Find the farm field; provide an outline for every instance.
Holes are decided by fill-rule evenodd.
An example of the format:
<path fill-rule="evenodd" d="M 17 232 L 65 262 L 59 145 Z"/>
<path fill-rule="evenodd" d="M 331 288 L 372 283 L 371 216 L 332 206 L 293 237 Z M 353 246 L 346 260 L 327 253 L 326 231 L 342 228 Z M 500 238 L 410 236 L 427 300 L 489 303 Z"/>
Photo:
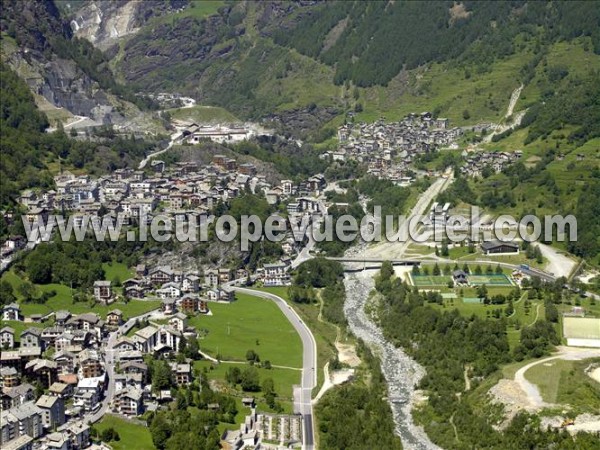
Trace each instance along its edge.
<path fill-rule="evenodd" d="M 300 368 L 302 364 L 302 348 L 301 341 L 293 327 L 279 309 L 276 304 L 268 300 L 237 293 L 235 301 L 230 304 L 212 303 L 208 305 L 213 315 L 202 315 L 191 318 L 189 324 L 197 329 L 201 337 L 199 343 L 201 350 L 206 352 L 212 356 L 224 360 L 245 361 L 246 351 L 253 350 L 260 355 L 261 361 L 269 360 L 272 364 Z"/>

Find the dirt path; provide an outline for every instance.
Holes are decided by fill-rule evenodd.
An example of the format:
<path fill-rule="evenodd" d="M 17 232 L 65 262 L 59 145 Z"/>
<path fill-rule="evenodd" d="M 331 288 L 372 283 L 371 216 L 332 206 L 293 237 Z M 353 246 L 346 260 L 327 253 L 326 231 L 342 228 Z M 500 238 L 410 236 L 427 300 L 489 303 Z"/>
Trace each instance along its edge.
<path fill-rule="evenodd" d="M 505 119 L 509 118 L 513 113 L 517 102 L 524 87 L 522 83 L 518 88 L 514 90 L 511 96 L 505 117 Z"/>
<path fill-rule="evenodd" d="M 554 276 L 558 277 L 565 276 L 567 279 L 575 267 L 577 263 L 568 257 L 563 253 L 552 247 L 541 243 L 536 244 L 541 252 L 543 257 L 548 260 L 545 270 L 550 273 L 554 274 Z"/>
<path fill-rule="evenodd" d="M 539 364 L 558 359 L 569 360 L 581 360 L 596 357 L 600 357 L 600 349 L 589 349 L 565 347 L 559 347 L 559 354 L 537 360 L 530 363 L 520 368 L 515 374 L 514 380 L 522 390 L 526 396 L 523 400 L 523 406 L 535 409 L 552 406 L 544 402 L 537 386 L 526 379 L 525 374 L 529 369 Z"/>
<path fill-rule="evenodd" d="M 503 120 L 507 121 L 512 115 L 512 121 L 509 123 L 498 123 L 494 128 L 492 133 L 490 133 L 484 137 L 483 142 L 487 143 L 491 142 L 494 135 L 500 134 L 512 128 L 519 126 L 525 114 L 526 110 L 518 112 L 513 117 L 514 109 L 524 87 L 522 84 L 512 92 L 507 109 L 505 116 L 504 115 Z"/>

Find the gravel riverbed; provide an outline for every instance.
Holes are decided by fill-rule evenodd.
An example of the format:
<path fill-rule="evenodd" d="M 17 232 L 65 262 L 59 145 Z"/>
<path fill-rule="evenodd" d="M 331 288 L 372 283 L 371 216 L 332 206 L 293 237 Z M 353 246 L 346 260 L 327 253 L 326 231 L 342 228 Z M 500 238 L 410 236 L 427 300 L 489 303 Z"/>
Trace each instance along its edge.
<path fill-rule="evenodd" d="M 420 450 L 439 449 L 436 445 L 431 442 L 422 427 L 416 425 L 413 421 L 411 413 L 412 405 L 416 399 L 415 392 L 415 387 L 419 381 L 425 374 L 424 369 L 400 349 L 386 341 L 381 330 L 365 313 L 364 307 L 370 293 L 374 288 L 374 281 L 373 277 L 378 271 L 365 271 L 345 274 L 346 299 L 344 310 L 350 329 L 354 335 L 368 344 L 381 359 L 382 371 L 386 379 L 388 388 L 388 399 L 390 403 L 397 432 L 405 449 L 416 449 Z"/>

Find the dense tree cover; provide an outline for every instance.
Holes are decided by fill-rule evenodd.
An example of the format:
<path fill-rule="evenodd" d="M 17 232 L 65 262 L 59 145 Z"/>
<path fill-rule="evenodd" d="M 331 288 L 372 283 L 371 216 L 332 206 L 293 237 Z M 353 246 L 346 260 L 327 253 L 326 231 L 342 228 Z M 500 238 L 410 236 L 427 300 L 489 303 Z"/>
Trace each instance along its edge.
<path fill-rule="evenodd" d="M 325 220 L 331 220 L 332 239 L 325 239 L 318 243 L 318 248 L 329 256 L 341 256 L 347 249 L 356 244 L 359 237 L 358 232 L 361 220 L 364 215 L 363 209 L 359 202 L 355 201 L 345 206 L 334 205 L 328 208 L 328 218 Z M 345 236 L 336 232 L 336 224 L 340 223 L 340 227 L 345 222 L 340 219 L 344 216 L 350 216 L 355 219 L 357 226 L 356 231 L 344 231 Z M 327 223 L 323 221 L 320 227 L 321 232 L 325 233 L 327 229 Z"/>
<path fill-rule="evenodd" d="M 578 199 L 575 214 L 577 219 L 578 233 L 578 240 L 568 243 L 568 250 L 578 256 L 585 258 L 594 258 L 600 254 L 600 179 L 585 186 Z"/>
<path fill-rule="evenodd" d="M 429 62 L 457 59 L 484 66 L 496 59 L 514 53 L 513 40 L 518 34 L 548 42 L 585 35 L 592 37 L 596 53 L 600 53 L 600 32 L 597 26 L 600 14 L 591 2 L 553 2 L 547 7 L 544 3 L 522 1 L 504 2 L 463 2 L 459 9 L 446 2 L 332 2 L 321 5 L 302 15 L 295 22 L 291 30 L 283 27 L 274 33 L 275 42 L 292 47 L 303 53 L 336 67 L 335 81 L 340 84 L 348 80 L 359 86 L 385 85 L 403 68 L 413 68 Z M 329 31 L 343 20 L 347 21 L 338 39 L 331 45 L 325 46 Z"/>
<path fill-rule="evenodd" d="M 398 216 L 406 213 L 406 203 L 410 196 L 411 190 L 408 188 L 397 186 L 392 181 L 384 179 L 380 179 L 374 176 L 366 176 L 357 181 L 356 188 L 359 193 L 370 198 L 367 207 L 368 211 L 372 212 L 374 206 L 381 206 L 381 210 L 382 216 L 390 215 L 394 216 Z"/>
<path fill-rule="evenodd" d="M 52 182 L 51 176 L 44 166 L 42 156 L 37 150 L 37 140 L 48 126 L 48 122 L 46 116 L 37 110 L 32 95 L 27 86 L 7 65 L 0 62 L 0 79 L 2 95 L 2 101 L 0 107 L 0 139 L 2 143 L 2 158 L 0 158 L 0 205 L 6 205 L 10 199 L 14 200 L 20 189 L 37 186 L 49 186 Z"/>
<path fill-rule="evenodd" d="M 472 191 L 466 178 L 462 176 L 457 176 L 452 184 L 444 191 L 438 195 L 436 201 L 443 204 L 450 203 L 455 205 L 459 202 L 464 202 L 470 204 L 476 203 L 477 195 Z"/>
<path fill-rule="evenodd" d="M 530 108 L 523 119 L 521 126 L 530 126 L 525 143 L 530 143 L 540 137 L 547 137 L 555 130 L 561 129 L 566 124 L 576 125 L 576 129 L 567 136 L 568 141 L 582 144 L 591 139 L 600 136 L 600 92 L 598 88 L 600 84 L 600 73 L 590 73 L 582 78 L 576 77 L 568 77 L 566 84 L 560 85 L 552 74 L 560 68 L 553 67 L 550 71 L 542 88 L 542 100 Z"/>
<path fill-rule="evenodd" d="M 134 266 L 142 254 L 147 254 L 154 251 L 172 249 L 175 244 L 174 240 L 169 240 L 163 243 L 157 243 L 150 238 L 146 243 L 137 240 L 131 241 L 125 239 L 98 241 L 90 237 L 78 243 L 74 238 L 70 241 L 62 241 L 58 234 L 54 240 L 43 245 L 39 245 L 15 263 L 15 269 L 25 271 L 30 282 L 38 284 L 59 283 L 76 288 L 89 289 L 94 281 L 104 279 L 104 271 L 101 264 L 112 261 L 121 262 L 130 267 Z"/>
<path fill-rule="evenodd" d="M 386 336 L 397 345 L 401 346 L 426 368 L 427 373 L 419 385 L 428 391 L 429 403 L 415 412 L 434 442 L 445 448 L 547 448 L 554 443 L 560 448 L 588 448 L 592 440 L 592 435 L 582 434 L 574 441 L 568 433 L 540 430 L 538 417 L 525 414 L 517 415 L 506 430 L 501 433 L 492 428 L 496 418 L 490 408 L 481 405 L 481 399 L 475 391 L 478 384 L 494 373 L 502 364 L 527 357 L 539 357 L 548 352 L 558 341 L 555 330 L 550 322 L 539 320 L 533 325 L 522 329 L 520 345 L 511 354 L 506 334 L 507 320 L 500 316 L 495 320 L 461 316 L 457 310 L 441 312 L 428 306 L 428 302 L 436 301 L 435 295 L 422 294 L 394 278 L 391 264 L 384 264 L 376 281 L 376 289 L 384 296 L 380 307 L 379 320 Z M 536 295 L 561 296 L 563 279 L 551 284 L 543 284 L 537 279 L 532 283 L 531 290 Z M 465 391 L 465 374 L 467 370 L 472 379 L 471 390 Z M 485 272 L 493 271 L 493 267 L 488 267 Z"/>
<path fill-rule="evenodd" d="M 380 368 L 379 361 L 360 340 L 357 349 L 358 353 L 368 370 L 369 374 L 369 383 L 355 382 L 336 387 L 325 394 L 315 408 L 318 419 L 318 428 L 320 439 L 319 447 L 325 450 L 351 450 L 374 449 L 400 450 L 402 447 L 400 439 L 395 435 L 392 415 L 389 404 L 382 398 L 387 394 L 385 380 Z"/>
<path fill-rule="evenodd" d="M 320 153 L 309 144 L 304 144 L 299 148 L 293 141 L 281 141 L 277 139 L 264 139 L 256 141 L 243 141 L 230 147 L 235 153 L 251 156 L 265 162 L 272 163 L 277 171 L 283 175 L 297 181 L 301 181 L 302 179 L 324 171 L 327 166 L 327 162 L 318 157 Z"/>
<path fill-rule="evenodd" d="M 343 267 L 338 261 L 331 261 L 324 258 L 316 258 L 307 261 L 301 264 L 293 275 L 293 282 L 288 291 L 289 297 L 292 301 L 299 303 L 313 303 L 319 294 L 323 304 L 322 311 L 325 319 L 333 323 L 344 325 L 346 321 L 343 311 L 343 307 L 345 296 L 345 289 L 343 283 Z M 318 295 L 314 290 L 320 289 Z"/>
<path fill-rule="evenodd" d="M 220 434 L 217 428 L 219 421 L 225 421 L 231 423 L 237 412 L 235 400 L 231 397 L 213 392 L 207 383 L 202 382 L 202 386 L 193 385 L 179 390 L 177 394 L 177 398 L 174 409 L 159 411 L 149 416 L 149 427 L 153 442 L 158 450 L 219 450 Z M 220 405 L 218 411 L 208 411 L 208 405 L 212 403 Z"/>
<path fill-rule="evenodd" d="M 530 357 L 537 358 L 542 356 L 559 344 L 560 340 L 552 323 L 545 320 L 538 320 L 536 323 L 521 330 L 520 344 L 514 350 L 515 359 L 520 360 Z"/>
<path fill-rule="evenodd" d="M 32 95 L 26 83 L 4 63 L 0 63 L 0 80 L 2 92 L 2 99 L 0 119 L 0 139 L 2 143 L 2 158 L 0 158 L 0 205 L 4 206 L 16 203 L 16 197 L 23 188 L 48 187 L 54 182 L 44 163 L 57 159 L 67 167 L 83 168 L 92 174 L 99 174 L 122 167 L 134 165 L 157 145 L 153 142 L 137 138 L 116 136 L 110 129 L 95 141 L 81 141 L 72 139 L 60 130 L 53 133 L 45 133 L 45 129 L 49 126 L 46 116 L 37 109 Z"/>

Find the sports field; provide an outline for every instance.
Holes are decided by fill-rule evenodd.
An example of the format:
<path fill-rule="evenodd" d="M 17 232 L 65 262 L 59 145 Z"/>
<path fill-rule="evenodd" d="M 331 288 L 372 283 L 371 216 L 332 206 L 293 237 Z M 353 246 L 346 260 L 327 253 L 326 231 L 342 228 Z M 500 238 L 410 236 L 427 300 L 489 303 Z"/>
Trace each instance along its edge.
<path fill-rule="evenodd" d="M 591 339 L 600 339 L 600 318 L 563 317 L 563 328 L 564 336 L 568 338 Z"/>
<path fill-rule="evenodd" d="M 449 281 L 453 281 L 451 276 L 437 275 L 419 275 L 409 274 L 413 285 L 419 287 L 445 286 L 447 286 Z"/>
<path fill-rule="evenodd" d="M 514 286 L 513 281 L 504 274 L 492 274 L 474 275 L 468 274 L 468 280 L 469 284 L 475 286 L 480 286 L 485 284 L 487 286 Z"/>

